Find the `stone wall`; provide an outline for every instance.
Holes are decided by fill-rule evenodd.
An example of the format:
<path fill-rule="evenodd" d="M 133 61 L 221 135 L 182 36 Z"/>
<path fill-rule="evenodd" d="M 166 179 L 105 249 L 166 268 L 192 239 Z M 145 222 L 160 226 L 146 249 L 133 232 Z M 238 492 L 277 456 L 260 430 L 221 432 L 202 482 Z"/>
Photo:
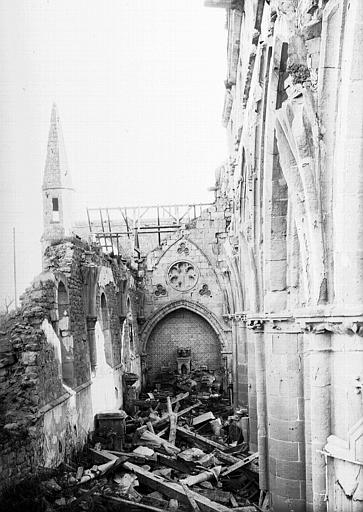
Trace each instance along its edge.
<path fill-rule="evenodd" d="M 153 378 L 164 363 L 174 369 L 176 364 L 176 349 L 178 344 L 182 347 L 193 345 L 201 343 L 200 348 L 207 353 L 212 345 L 213 358 L 208 362 L 214 367 L 226 366 L 223 357 L 227 359 L 227 369 L 231 372 L 232 358 L 232 332 L 228 314 L 231 306 L 225 284 L 224 269 L 220 264 L 219 254 L 221 250 L 220 246 L 224 239 L 229 212 L 223 203 L 208 208 L 193 222 L 179 230 L 148 254 L 145 261 L 145 282 L 144 323 L 140 330 L 140 337 L 147 367 L 148 379 Z M 195 351 L 194 368 L 202 363 L 203 358 L 199 351 Z M 174 323 L 176 330 L 173 334 L 168 326 Z M 190 340 L 190 334 L 195 335 L 198 339 Z M 169 342 L 168 353 L 164 353 Z M 160 361 L 155 361 L 159 353 Z"/>
<path fill-rule="evenodd" d="M 0 337 L 1 365 L 0 370 L 0 401 L 1 405 L 0 426 L 0 472 L 2 485 L 17 480 L 35 472 L 38 466 L 54 467 L 83 445 L 93 428 L 94 415 L 103 410 L 111 410 L 122 406 L 123 398 L 122 377 L 132 355 L 137 356 L 139 348 L 137 324 L 137 317 L 129 319 L 134 331 L 134 343 L 132 349 L 124 350 L 125 301 L 129 290 L 137 288 L 137 282 L 121 260 L 101 255 L 98 249 L 76 239 L 64 239 L 52 243 L 46 250 L 44 256 L 44 272 L 37 277 L 21 299 L 21 307 L 15 312 L 3 318 L 1 322 Z M 138 310 L 135 296 L 130 292 L 130 309 Z"/>
<path fill-rule="evenodd" d="M 162 366 L 169 367 L 174 373 L 177 369 L 177 348 L 191 348 L 192 371 L 205 364 L 210 371 L 217 371 L 222 367 L 221 348 L 217 335 L 209 323 L 197 314 L 187 310 L 179 308 L 166 316 L 159 322 L 153 330 L 148 340 L 146 351 L 147 355 L 148 381 L 153 382 L 156 376 L 161 374 Z"/>
<path fill-rule="evenodd" d="M 256 0 L 229 6 L 227 10 L 227 61 L 226 94 L 222 120 L 227 129 L 229 154 L 216 176 L 216 203 L 230 204 L 231 218 L 219 258 L 227 270 L 225 284 L 229 299 L 234 345 L 234 394 L 236 405 L 249 406 L 251 450 L 258 449 L 260 456 L 260 487 L 271 492 L 273 510 L 285 511 L 315 510 L 352 510 L 361 510 L 363 480 L 357 446 L 361 447 L 363 412 L 361 389 L 363 354 L 361 341 L 363 272 L 362 261 L 362 155 L 363 100 L 358 90 L 363 79 L 362 42 L 363 4 L 358 0 L 270 0 Z"/>

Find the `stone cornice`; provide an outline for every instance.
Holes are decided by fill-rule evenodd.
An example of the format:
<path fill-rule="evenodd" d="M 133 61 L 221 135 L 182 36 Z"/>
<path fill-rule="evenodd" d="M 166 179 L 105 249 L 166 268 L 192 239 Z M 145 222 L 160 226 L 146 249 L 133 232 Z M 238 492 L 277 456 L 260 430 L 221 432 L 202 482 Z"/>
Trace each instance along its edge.
<path fill-rule="evenodd" d="M 307 309 L 295 311 L 295 319 L 298 324 L 300 324 L 303 331 L 317 334 L 327 332 L 339 334 L 358 334 L 359 336 L 363 336 L 363 315 L 361 306 L 339 308 L 331 306 L 326 306 L 313 309 Z"/>

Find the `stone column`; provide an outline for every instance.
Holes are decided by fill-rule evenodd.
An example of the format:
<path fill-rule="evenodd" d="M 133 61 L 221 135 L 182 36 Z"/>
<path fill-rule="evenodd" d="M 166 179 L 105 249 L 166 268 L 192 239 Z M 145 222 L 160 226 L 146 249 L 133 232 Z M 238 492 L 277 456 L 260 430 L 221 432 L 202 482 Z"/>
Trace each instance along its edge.
<path fill-rule="evenodd" d="M 258 450 L 257 431 L 257 409 L 256 386 L 255 350 L 255 339 L 253 331 L 247 328 L 247 340 L 248 362 L 248 403 L 249 425 L 249 447 L 251 451 L 255 452 Z"/>
<path fill-rule="evenodd" d="M 304 407 L 303 352 L 302 335 L 299 328 L 290 321 L 281 318 L 265 324 L 266 389 L 267 393 L 269 466 L 269 489 L 272 495 L 272 502 L 273 510 L 286 512 L 290 511 L 299 512 L 305 511 L 305 449 L 304 426 Z"/>
<path fill-rule="evenodd" d="M 311 467 L 313 508 L 314 512 L 326 512 L 327 506 L 325 498 L 326 496 L 326 481 L 325 460 L 323 455 L 318 451 L 323 449 L 330 434 L 330 404 L 331 386 L 330 363 L 330 333 L 324 330 L 316 332 L 306 333 L 305 336 L 309 345 L 310 361 L 310 392 L 311 414 Z"/>
<path fill-rule="evenodd" d="M 256 388 L 257 428 L 257 440 L 259 456 L 259 486 L 261 490 L 268 490 L 268 459 L 267 436 L 267 418 L 266 395 L 266 383 L 265 360 L 264 333 L 264 325 L 262 321 L 258 320 L 253 320 L 248 322 L 248 327 L 251 333 L 255 349 Z"/>
<path fill-rule="evenodd" d="M 238 391 L 239 387 L 238 378 L 238 338 L 236 318 L 235 315 L 231 315 L 232 319 L 232 331 L 231 335 L 232 339 L 232 372 L 233 394 L 233 406 L 236 408 L 238 405 Z"/>
<path fill-rule="evenodd" d="M 246 407 L 248 404 L 248 359 L 247 332 L 245 315 L 241 315 L 236 318 L 236 356 L 237 390 L 237 405 Z"/>
<path fill-rule="evenodd" d="M 97 349 L 96 345 L 95 326 L 97 319 L 97 317 L 87 316 L 86 323 L 87 321 L 87 330 L 89 349 L 91 369 L 93 373 L 94 372 L 96 371 L 97 363 Z"/>
<path fill-rule="evenodd" d="M 91 371 L 95 372 L 97 364 L 97 352 L 95 332 L 95 326 L 97 319 L 97 311 L 96 298 L 97 286 L 100 268 L 93 264 L 89 264 L 82 267 L 82 272 L 85 286 L 84 287 L 84 298 L 86 313 L 87 332 L 89 348 Z"/>

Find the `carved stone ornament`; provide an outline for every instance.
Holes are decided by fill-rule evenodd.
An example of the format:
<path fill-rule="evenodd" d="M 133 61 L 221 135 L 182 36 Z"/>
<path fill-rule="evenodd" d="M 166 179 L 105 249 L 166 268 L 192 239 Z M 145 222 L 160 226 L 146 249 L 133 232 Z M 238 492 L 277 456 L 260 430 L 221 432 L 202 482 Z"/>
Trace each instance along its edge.
<path fill-rule="evenodd" d="M 175 290 L 182 291 L 188 291 L 193 288 L 196 284 L 198 280 L 198 271 L 191 262 L 185 261 L 179 261 L 172 264 L 169 268 L 167 274 L 167 278 L 170 284 Z"/>
<path fill-rule="evenodd" d="M 203 284 L 202 288 L 199 290 L 199 294 L 202 296 L 206 296 L 211 297 L 211 292 L 207 284 Z"/>
<path fill-rule="evenodd" d="M 187 247 L 185 242 L 181 242 L 177 250 L 177 253 L 180 254 L 184 254 L 186 257 L 189 253 L 189 248 Z"/>
<path fill-rule="evenodd" d="M 160 296 L 165 296 L 167 294 L 166 290 L 162 284 L 158 284 L 154 292 L 155 296 L 159 297 Z"/>

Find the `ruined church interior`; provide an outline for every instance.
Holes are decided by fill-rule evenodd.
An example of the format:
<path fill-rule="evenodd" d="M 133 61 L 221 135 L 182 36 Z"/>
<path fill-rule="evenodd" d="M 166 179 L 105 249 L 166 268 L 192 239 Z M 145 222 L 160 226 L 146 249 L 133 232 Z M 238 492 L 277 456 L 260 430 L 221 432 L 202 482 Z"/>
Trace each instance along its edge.
<path fill-rule="evenodd" d="M 88 208 L 83 220 L 74 217 L 73 206 L 77 199 L 62 132 L 61 111 L 52 105 L 42 188 L 38 195 L 43 204 L 42 271 L 22 294 L 19 307 L 0 317 L 0 509 L 5 511 L 126 511 L 277 512 L 363 512 L 363 2 L 359 0 L 205 0 L 205 9 L 224 9 L 226 24 L 226 73 L 222 121 L 229 142 L 225 160 L 210 172 L 214 199 L 210 204 L 154 204 L 150 193 L 150 206 L 110 206 L 106 196 L 100 208 Z"/>

